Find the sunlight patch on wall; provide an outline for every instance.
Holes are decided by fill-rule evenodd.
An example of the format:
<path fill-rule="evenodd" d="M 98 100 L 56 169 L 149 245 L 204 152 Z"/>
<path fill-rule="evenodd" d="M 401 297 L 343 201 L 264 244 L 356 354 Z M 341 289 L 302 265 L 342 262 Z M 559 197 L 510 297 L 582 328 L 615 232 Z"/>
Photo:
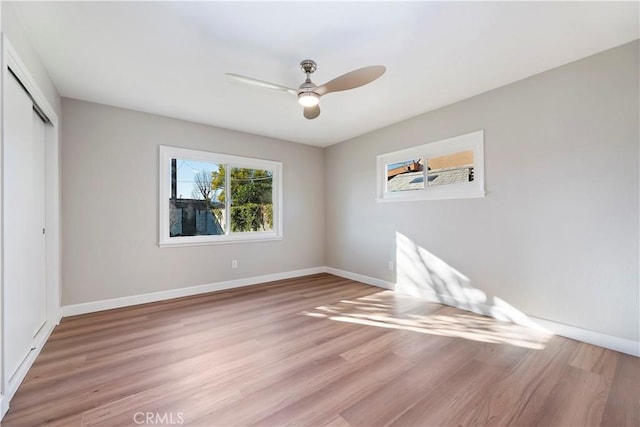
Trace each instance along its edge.
<path fill-rule="evenodd" d="M 547 330 L 530 320 L 528 316 L 499 297 L 487 295 L 485 291 L 472 286 L 471 281 L 468 277 L 426 249 L 418 245 L 408 237 L 396 231 L 396 248 L 397 280 L 395 291 L 399 293 L 423 298 L 477 313 L 547 332 Z"/>

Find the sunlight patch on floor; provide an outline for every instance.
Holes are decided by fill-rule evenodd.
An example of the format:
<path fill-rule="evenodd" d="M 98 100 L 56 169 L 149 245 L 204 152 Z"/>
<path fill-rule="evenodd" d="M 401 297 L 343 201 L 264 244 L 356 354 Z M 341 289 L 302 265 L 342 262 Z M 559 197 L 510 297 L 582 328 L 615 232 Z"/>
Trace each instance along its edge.
<path fill-rule="evenodd" d="M 350 300 L 343 300 L 336 304 L 319 306 L 312 310 L 300 312 L 301 315 L 369 326 L 400 330 L 472 340 L 482 342 L 512 345 L 532 349 L 543 349 L 551 335 L 542 331 L 508 322 L 504 322 L 484 316 L 415 298 L 409 298 L 395 295 L 390 291 L 383 291 L 371 296 Z"/>

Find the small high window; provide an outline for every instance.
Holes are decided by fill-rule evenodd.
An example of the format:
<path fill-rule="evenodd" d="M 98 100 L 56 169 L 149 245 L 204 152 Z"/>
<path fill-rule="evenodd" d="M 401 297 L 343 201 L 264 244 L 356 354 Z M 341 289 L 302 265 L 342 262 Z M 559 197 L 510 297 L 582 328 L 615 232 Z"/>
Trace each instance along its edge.
<path fill-rule="evenodd" d="M 484 172 L 483 151 L 484 135 L 483 130 L 463 135 L 390 153 L 377 156 L 377 198 L 378 202 L 484 197 Z"/>
<path fill-rule="evenodd" d="M 160 146 L 160 246 L 205 244 L 282 239 L 282 164 L 278 162 L 164 146 Z"/>

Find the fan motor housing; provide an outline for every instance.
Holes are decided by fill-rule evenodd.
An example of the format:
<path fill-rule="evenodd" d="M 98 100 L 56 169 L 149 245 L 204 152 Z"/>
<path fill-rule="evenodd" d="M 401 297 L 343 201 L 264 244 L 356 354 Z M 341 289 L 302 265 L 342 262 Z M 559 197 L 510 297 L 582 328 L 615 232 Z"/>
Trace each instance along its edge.
<path fill-rule="evenodd" d="M 301 61 L 300 66 L 303 72 L 309 74 L 313 73 L 317 69 L 317 65 L 315 61 L 308 59 Z"/>

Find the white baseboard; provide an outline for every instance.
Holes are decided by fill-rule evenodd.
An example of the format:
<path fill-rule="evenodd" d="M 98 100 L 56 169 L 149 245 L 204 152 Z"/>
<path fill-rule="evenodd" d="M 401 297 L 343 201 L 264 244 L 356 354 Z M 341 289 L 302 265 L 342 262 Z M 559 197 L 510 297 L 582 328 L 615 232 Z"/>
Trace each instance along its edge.
<path fill-rule="evenodd" d="M 325 272 L 334 275 L 392 291 L 397 287 L 395 283 L 356 273 L 325 266 L 281 273 L 271 274 L 170 290 L 66 306 L 62 306 L 62 316 L 64 317 L 141 304 L 235 288 Z M 546 330 L 554 334 L 610 349 L 635 356 L 640 357 L 640 342 L 614 336 L 528 315 L 522 315 L 521 318 L 510 316 L 508 320 L 527 326 Z M 482 304 L 475 304 L 471 306 L 465 302 L 456 300 L 449 295 L 421 295 L 423 298 L 480 314 L 505 320 L 496 308 Z"/>
<path fill-rule="evenodd" d="M 9 399 L 5 399 L 5 396 L 0 394 L 0 420 L 2 420 L 2 419 L 8 410 L 9 409 L 8 400 Z"/>
<path fill-rule="evenodd" d="M 529 316 L 534 321 L 552 332 L 552 333 L 579 341 L 613 350 L 638 357 L 640 357 L 640 341 L 635 341 L 620 337 L 609 335 L 594 331 L 545 319 Z"/>
<path fill-rule="evenodd" d="M 258 276 L 233 280 L 200 285 L 145 294 L 117 298 L 65 306 L 62 307 L 62 316 L 65 317 L 89 313 L 147 303 L 188 296 L 235 288 L 263 283 L 321 273 L 326 272 L 324 267 L 312 268 Z"/>
<path fill-rule="evenodd" d="M 640 357 L 640 341 L 635 341 L 602 333 L 533 316 L 523 314 L 519 316 L 509 316 L 508 320 L 518 324 L 548 331 L 553 334 L 617 351 L 623 353 Z M 483 304 L 475 304 L 471 306 L 466 302 L 458 300 L 448 295 L 433 294 L 419 296 L 429 300 L 502 320 L 507 320 L 506 316 L 501 316 L 500 311 L 493 307 Z M 329 267 L 325 267 L 325 272 L 378 287 L 395 290 L 397 284 L 376 278 Z"/>
<path fill-rule="evenodd" d="M 37 335 L 33 344 L 34 349 L 29 354 L 22 363 L 12 378 L 10 378 L 6 385 L 5 394 L 0 397 L 0 421 L 9 409 L 11 399 L 12 399 L 28 372 L 45 345 L 56 325 L 55 322 L 49 320 Z"/>
<path fill-rule="evenodd" d="M 327 273 L 367 284 L 386 289 L 393 290 L 395 289 L 395 284 L 387 281 L 359 274 L 330 267 L 325 267 L 324 270 Z"/>
<path fill-rule="evenodd" d="M 537 317 L 520 312 L 514 316 L 513 313 L 506 313 L 498 308 L 483 304 L 475 304 L 471 306 L 466 302 L 458 300 L 447 295 L 434 295 L 433 301 L 498 319 L 504 321 L 510 321 L 514 323 L 568 338 L 606 348 L 638 357 L 640 357 L 640 342 L 634 341 L 619 337 L 609 335 L 598 332 Z"/>

